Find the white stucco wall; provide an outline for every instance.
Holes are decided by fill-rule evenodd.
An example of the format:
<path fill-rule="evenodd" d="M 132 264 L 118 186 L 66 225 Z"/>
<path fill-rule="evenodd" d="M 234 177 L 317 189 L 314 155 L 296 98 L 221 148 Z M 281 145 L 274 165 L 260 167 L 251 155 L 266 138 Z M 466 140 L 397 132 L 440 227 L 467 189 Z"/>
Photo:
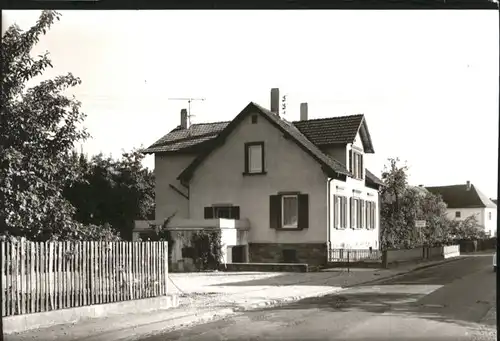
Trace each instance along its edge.
<path fill-rule="evenodd" d="M 462 209 L 454 208 L 447 208 L 447 217 L 450 219 L 455 219 L 460 221 L 464 220 L 468 217 L 475 215 L 479 224 L 485 228 L 486 233 L 490 230 L 491 236 L 495 236 L 497 229 L 497 210 L 493 208 L 460 208 Z M 457 219 L 455 215 L 457 211 L 461 212 L 461 217 Z M 489 213 L 491 213 L 491 219 L 489 219 Z"/>
<path fill-rule="evenodd" d="M 340 248 L 367 249 L 371 247 L 374 249 L 379 249 L 379 204 L 378 191 L 367 187 L 360 181 L 348 178 L 346 183 L 337 180 L 333 180 L 330 185 L 330 196 L 331 194 L 329 215 L 330 217 L 329 229 L 330 233 L 330 243 L 332 248 Z M 375 228 L 371 230 L 366 228 L 358 229 L 354 229 L 350 228 L 350 205 L 349 200 L 353 195 L 353 190 L 359 191 L 354 194 L 355 197 L 365 200 L 375 202 Z M 334 195 L 339 195 L 347 197 L 347 223 L 348 227 L 344 229 L 336 229 L 334 226 L 334 210 L 333 201 Z"/>
<path fill-rule="evenodd" d="M 361 138 L 359 132 L 358 132 L 354 141 L 352 144 L 353 145 L 356 147 L 361 148 L 364 152 L 364 150 Z"/>
<path fill-rule="evenodd" d="M 187 195 L 187 190 L 182 186 L 176 178 L 194 159 L 195 155 L 177 155 L 155 154 L 155 201 L 156 205 L 155 212 L 155 220 L 162 220 L 168 217 L 172 214 L 177 211 L 176 217 L 185 218 L 189 218 L 189 205 L 188 200 L 171 188 L 169 184 L 173 185 Z"/>
<path fill-rule="evenodd" d="M 485 230 L 486 231 L 491 231 L 491 236 L 496 236 L 497 234 L 497 209 L 493 208 L 485 208 L 484 210 L 485 224 L 484 222 Z M 491 220 L 489 217 L 489 213 L 491 213 Z"/>
<path fill-rule="evenodd" d="M 327 239 L 326 177 L 317 162 L 293 142 L 284 138 L 283 134 L 260 115 L 257 124 L 251 124 L 251 114 L 227 138 L 224 145 L 216 149 L 196 170 L 190 184 L 190 197 L 189 210 L 191 218 L 202 219 L 204 215 L 203 207 L 218 203 L 229 203 L 240 206 L 240 217 L 250 219 L 249 242 L 264 243 L 325 243 Z M 294 231 L 281 231 L 269 228 L 269 196 L 281 191 L 298 191 L 309 195 L 309 229 Z M 244 142 L 265 141 L 265 175 L 244 176 Z"/>

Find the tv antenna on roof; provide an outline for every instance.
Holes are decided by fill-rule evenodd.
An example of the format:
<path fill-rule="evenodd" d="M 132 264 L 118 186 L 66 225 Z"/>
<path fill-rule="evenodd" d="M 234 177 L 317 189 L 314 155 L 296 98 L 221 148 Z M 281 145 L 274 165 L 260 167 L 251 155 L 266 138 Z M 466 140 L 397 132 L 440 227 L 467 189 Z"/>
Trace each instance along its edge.
<path fill-rule="evenodd" d="M 188 116 L 189 125 L 191 125 L 191 117 L 196 115 L 192 115 L 190 110 L 191 108 L 191 102 L 194 101 L 205 101 L 205 98 L 170 98 L 167 100 L 180 100 L 187 101 L 188 103 L 188 112 L 187 116 Z"/>

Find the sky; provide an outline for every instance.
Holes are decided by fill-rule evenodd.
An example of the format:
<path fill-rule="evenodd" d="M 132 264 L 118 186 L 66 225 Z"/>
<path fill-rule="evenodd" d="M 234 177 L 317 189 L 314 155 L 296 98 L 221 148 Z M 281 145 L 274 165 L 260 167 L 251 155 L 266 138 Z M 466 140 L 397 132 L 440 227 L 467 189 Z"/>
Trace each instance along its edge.
<path fill-rule="evenodd" d="M 72 90 L 87 116 L 84 125 L 93 137 L 83 144 L 83 150 L 90 155 L 101 152 L 118 158 L 122 152 L 150 145 L 180 123 L 180 110 L 188 104 L 168 98 L 206 98 L 192 103 L 192 123 L 232 120 L 251 100 L 269 109 L 271 87 L 279 87 L 281 95 L 287 95 L 287 108 L 284 118 L 290 121 L 299 120 L 300 102 L 308 102 L 310 119 L 364 113 L 376 152 L 367 156 L 366 167 L 379 176 L 389 158 L 399 158 L 409 165 L 409 184 L 431 186 L 472 183 L 490 198 L 497 198 L 498 164 L 499 89 L 499 13 L 493 10 L 455 11 L 360 11 L 142 11 L 60 11 L 62 16 L 33 49 L 35 56 L 49 50 L 54 67 L 42 76 L 48 78 L 71 72 L 82 79 L 82 84 Z M 26 30 L 34 24 L 41 11 L 2 11 L 2 32 L 14 22 Z M 154 168 L 154 158 L 150 156 L 145 159 L 145 166 Z"/>

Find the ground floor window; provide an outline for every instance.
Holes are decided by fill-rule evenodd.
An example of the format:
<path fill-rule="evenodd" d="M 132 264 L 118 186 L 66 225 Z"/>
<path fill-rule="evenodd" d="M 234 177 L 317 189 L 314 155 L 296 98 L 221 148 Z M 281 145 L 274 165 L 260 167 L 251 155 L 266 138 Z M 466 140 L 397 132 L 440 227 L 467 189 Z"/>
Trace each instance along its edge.
<path fill-rule="evenodd" d="M 374 229 L 375 227 L 375 210 L 376 206 L 375 202 L 370 201 L 366 201 L 366 207 L 365 211 L 366 221 L 366 228 L 369 229 Z"/>
<path fill-rule="evenodd" d="M 364 200 L 360 198 L 351 198 L 350 209 L 351 221 L 351 228 L 356 229 L 363 229 L 361 228 L 374 229 L 375 227 L 375 217 L 376 203 L 371 201 Z"/>
<path fill-rule="evenodd" d="M 347 227 L 347 197 L 343 196 L 334 195 L 334 227 L 338 229 L 343 229 Z"/>
<path fill-rule="evenodd" d="M 282 195 L 282 216 L 283 228 L 297 228 L 298 224 L 298 195 Z"/>

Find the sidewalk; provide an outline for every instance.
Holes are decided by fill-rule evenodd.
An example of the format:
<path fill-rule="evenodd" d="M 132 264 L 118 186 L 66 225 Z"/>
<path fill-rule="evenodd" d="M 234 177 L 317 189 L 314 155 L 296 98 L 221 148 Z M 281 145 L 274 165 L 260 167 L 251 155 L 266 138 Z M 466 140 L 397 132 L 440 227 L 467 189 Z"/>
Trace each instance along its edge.
<path fill-rule="evenodd" d="M 179 308 L 140 314 L 131 314 L 81 321 L 76 324 L 55 326 L 23 333 L 3 336 L 6 341 L 44 340 L 75 340 L 96 341 L 133 340 L 166 331 L 225 317 L 240 311 L 253 309 L 266 306 L 274 306 L 307 298 L 328 295 L 354 285 L 365 284 L 396 276 L 425 267 L 433 266 L 463 258 L 459 257 L 448 260 L 402 265 L 394 269 L 349 269 L 329 269 L 322 272 L 304 273 L 226 273 L 222 272 L 206 273 L 180 273 L 170 274 L 169 292 L 180 294 L 180 304 Z"/>

